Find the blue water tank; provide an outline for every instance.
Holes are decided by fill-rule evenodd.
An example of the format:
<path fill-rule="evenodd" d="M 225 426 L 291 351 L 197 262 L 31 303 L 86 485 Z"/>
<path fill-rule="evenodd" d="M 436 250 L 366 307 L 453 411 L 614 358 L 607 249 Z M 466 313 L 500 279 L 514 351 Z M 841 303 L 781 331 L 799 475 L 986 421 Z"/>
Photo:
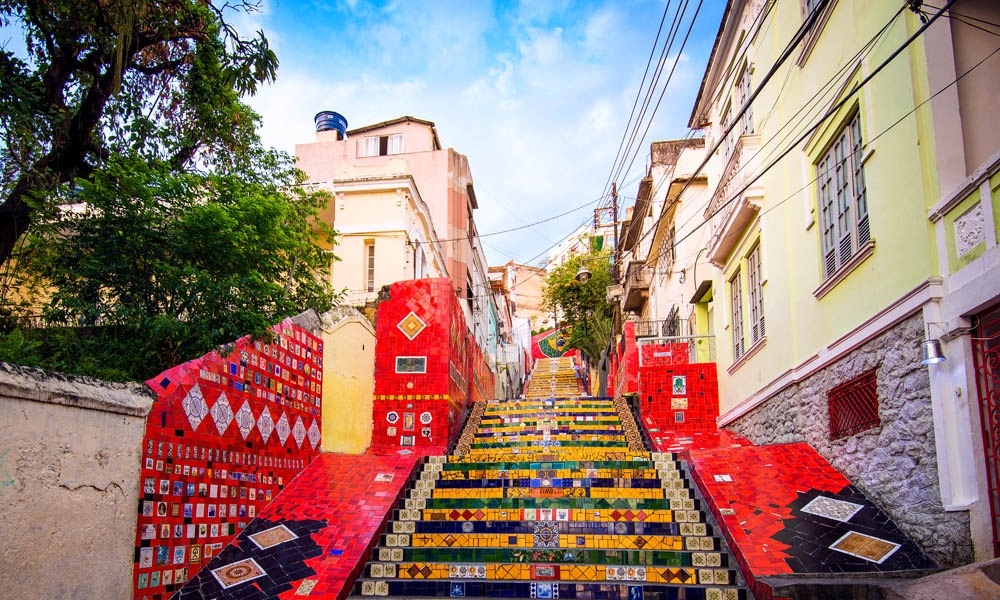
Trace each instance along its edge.
<path fill-rule="evenodd" d="M 348 123 L 345 117 L 334 111 L 323 111 L 316 114 L 314 118 L 316 132 L 331 131 L 338 131 L 338 139 L 346 139 Z"/>

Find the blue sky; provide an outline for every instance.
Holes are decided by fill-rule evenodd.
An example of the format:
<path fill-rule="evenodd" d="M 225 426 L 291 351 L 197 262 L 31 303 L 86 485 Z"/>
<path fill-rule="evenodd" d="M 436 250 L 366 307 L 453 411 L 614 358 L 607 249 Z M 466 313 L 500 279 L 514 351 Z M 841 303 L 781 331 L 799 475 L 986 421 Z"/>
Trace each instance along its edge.
<path fill-rule="evenodd" d="M 293 153 L 294 144 L 313 140 L 313 115 L 320 110 L 337 110 L 355 127 L 407 115 L 435 121 L 442 144 L 469 157 L 480 206 L 475 218 L 482 235 L 539 221 L 599 198 L 609 175 L 667 0 L 486 2 L 463 0 L 298 2 L 289 0 L 264 0 L 261 12 L 241 19 L 240 30 L 263 29 L 281 61 L 277 81 L 249 101 L 263 117 L 262 138 L 268 144 Z M 684 137 L 690 112 L 724 7 L 724 0 L 705 0 L 655 121 L 621 192 L 624 197 L 634 197 L 651 141 Z M 537 227 L 481 239 L 491 265 L 508 261 L 538 263 L 540 253 L 592 217 L 592 206 Z"/>

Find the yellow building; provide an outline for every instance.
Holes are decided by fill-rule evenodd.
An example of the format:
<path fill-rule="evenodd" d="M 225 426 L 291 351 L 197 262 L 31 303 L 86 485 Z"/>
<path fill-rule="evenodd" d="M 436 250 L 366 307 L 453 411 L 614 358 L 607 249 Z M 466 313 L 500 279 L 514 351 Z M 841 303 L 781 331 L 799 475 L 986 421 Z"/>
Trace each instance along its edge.
<path fill-rule="evenodd" d="M 761 444 L 805 440 L 885 508 L 892 518 L 942 565 L 961 564 L 996 554 L 1000 501 L 997 495 L 999 422 L 981 424 L 973 352 L 999 351 L 1000 252 L 997 248 L 1000 130 L 997 119 L 1000 73 L 1000 6 L 987 0 L 960 0 L 940 19 L 929 5 L 920 16 L 903 3 L 856 0 L 729 1 L 691 118 L 690 127 L 704 130 L 712 160 L 707 169 L 711 198 L 702 217 L 709 235 L 704 254 L 715 268 L 699 270 L 697 285 L 715 322 L 720 382 L 720 423 Z M 997 367 L 979 369 L 985 386 L 983 419 L 996 408 Z M 923 340 L 944 340 L 945 363 L 921 364 Z"/>

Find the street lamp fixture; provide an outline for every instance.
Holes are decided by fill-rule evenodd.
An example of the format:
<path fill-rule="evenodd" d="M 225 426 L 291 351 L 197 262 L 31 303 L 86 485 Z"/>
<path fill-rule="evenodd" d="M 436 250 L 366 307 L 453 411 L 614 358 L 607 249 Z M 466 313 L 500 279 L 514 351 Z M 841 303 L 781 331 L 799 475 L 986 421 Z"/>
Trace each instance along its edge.
<path fill-rule="evenodd" d="M 581 283 L 585 283 L 590 280 L 592 274 L 589 269 L 585 266 L 581 266 L 577 272 L 575 276 L 576 281 Z"/>

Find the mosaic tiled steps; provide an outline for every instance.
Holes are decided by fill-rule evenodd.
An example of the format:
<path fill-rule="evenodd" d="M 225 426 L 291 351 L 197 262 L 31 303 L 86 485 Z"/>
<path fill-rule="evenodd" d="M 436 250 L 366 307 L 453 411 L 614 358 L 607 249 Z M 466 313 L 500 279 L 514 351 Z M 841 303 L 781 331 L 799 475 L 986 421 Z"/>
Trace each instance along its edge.
<path fill-rule="evenodd" d="M 569 357 L 537 359 L 525 391 L 525 398 L 532 399 L 561 397 L 563 398 L 580 396 L 580 384 L 573 366 L 573 359 Z"/>
<path fill-rule="evenodd" d="M 671 454 L 646 452 L 636 436 L 635 426 L 622 407 L 608 399 L 574 398 L 494 402 L 478 405 L 453 456 L 430 457 L 400 509 L 396 511 L 354 590 L 354 597 L 439 597 L 735 600 L 747 597 L 723 543 L 715 534 L 690 486 L 685 466 Z"/>

